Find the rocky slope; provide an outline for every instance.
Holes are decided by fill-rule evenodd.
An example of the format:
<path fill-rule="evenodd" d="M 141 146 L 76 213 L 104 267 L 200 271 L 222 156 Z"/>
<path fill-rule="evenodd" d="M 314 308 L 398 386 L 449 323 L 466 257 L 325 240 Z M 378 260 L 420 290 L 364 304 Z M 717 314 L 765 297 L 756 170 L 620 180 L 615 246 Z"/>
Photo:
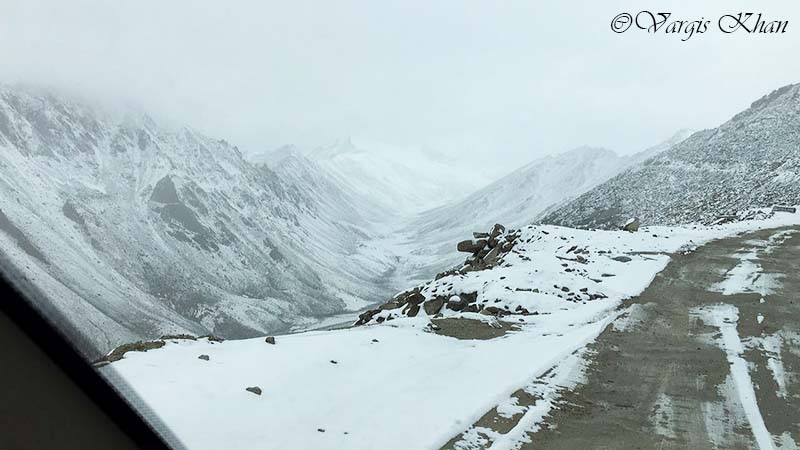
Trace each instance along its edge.
<path fill-rule="evenodd" d="M 641 218 L 642 224 L 673 224 L 693 222 L 712 222 L 723 216 L 733 216 L 752 209 L 780 204 L 800 204 L 800 85 L 789 85 L 776 90 L 753 103 L 750 107 L 715 129 L 701 131 L 667 151 L 638 164 L 544 217 L 544 223 L 581 227 L 614 228 L 634 216 Z"/>
<path fill-rule="evenodd" d="M 319 177 L 295 177 L 302 167 L 286 165 L 280 173 L 245 161 L 237 148 L 223 140 L 210 138 L 186 127 L 166 126 L 139 112 L 106 110 L 27 88 L 0 86 L 0 250 L 52 299 L 45 307 L 62 313 L 95 344 L 87 353 L 104 351 L 120 343 L 167 333 L 217 334 L 229 337 L 243 337 L 283 330 L 303 320 L 358 308 L 391 292 L 383 276 L 395 263 L 389 256 L 363 247 L 373 231 L 356 204 L 330 180 Z"/>

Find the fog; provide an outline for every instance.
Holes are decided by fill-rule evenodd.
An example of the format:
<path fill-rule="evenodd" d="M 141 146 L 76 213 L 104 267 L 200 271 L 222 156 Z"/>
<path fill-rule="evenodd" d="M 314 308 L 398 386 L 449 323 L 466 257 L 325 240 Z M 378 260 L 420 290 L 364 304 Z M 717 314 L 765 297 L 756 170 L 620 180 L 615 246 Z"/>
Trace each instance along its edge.
<path fill-rule="evenodd" d="M 122 100 L 234 142 L 247 152 L 263 151 L 289 143 L 312 148 L 349 136 L 396 146 L 421 146 L 474 160 L 488 171 L 503 171 L 544 155 L 562 152 L 583 144 L 632 153 L 657 143 L 681 128 L 699 129 L 716 126 L 767 92 L 800 79 L 800 9 L 796 1 L 762 3 L 725 1 L 685 2 L 597 1 L 576 2 L 490 1 L 269 1 L 245 2 L 140 0 L 133 2 L 0 0 L 0 81 L 43 84 L 100 98 Z M 652 34 L 632 29 L 622 35 L 610 31 L 611 18 L 622 12 L 635 13 L 644 9 L 671 12 L 674 19 L 711 19 L 710 30 L 682 42 L 684 35 Z M 718 16 L 748 10 L 763 12 L 768 20 L 788 20 L 787 33 L 774 35 L 724 34 L 715 28 Z"/>

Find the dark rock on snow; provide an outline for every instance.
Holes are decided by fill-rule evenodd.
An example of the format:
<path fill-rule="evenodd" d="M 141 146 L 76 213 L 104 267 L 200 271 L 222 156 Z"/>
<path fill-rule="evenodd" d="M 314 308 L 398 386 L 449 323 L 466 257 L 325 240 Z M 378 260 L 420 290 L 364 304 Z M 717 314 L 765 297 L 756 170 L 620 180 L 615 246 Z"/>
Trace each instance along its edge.
<path fill-rule="evenodd" d="M 255 386 L 251 387 L 247 387 L 245 390 L 252 393 L 260 396 L 262 394 L 262 390 L 258 386 Z"/>

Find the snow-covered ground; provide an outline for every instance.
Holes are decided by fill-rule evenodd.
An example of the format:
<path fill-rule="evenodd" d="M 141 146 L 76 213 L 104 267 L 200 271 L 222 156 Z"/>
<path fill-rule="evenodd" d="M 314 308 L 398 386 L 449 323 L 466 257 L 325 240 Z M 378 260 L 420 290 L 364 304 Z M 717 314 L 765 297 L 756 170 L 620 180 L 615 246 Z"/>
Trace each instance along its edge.
<path fill-rule="evenodd" d="M 517 244 L 501 265 L 490 270 L 471 272 L 446 282 L 454 290 L 477 290 L 479 299 L 513 311 L 518 305 L 538 314 L 495 317 L 474 313 L 458 313 L 442 308 L 443 316 L 458 316 L 494 323 L 499 320 L 516 325 L 508 334 L 489 340 L 460 340 L 432 332 L 431 321 L 422 308 L 416 317 L 400 317 L 378 324 L 332 331 L 314 331 L 277 337 L 275 346 L 259 339 L 215 343 L 204 340 L 168 342 L 163 348 L 145 353 L 131 353 L 102 369 L 105 374 L 128 385 L 188 449 L 245 449 L 268 448 L 317 449 L 414 449 L 437 448 L 472 424 L 485 412 L 507 400 L 510 394 L 555 367 L 558 374 L 538 387 L 547 401 L 527 410 L 524 427 L 532 429 L 551 408 L 556 384 L 570 378 L 569 370 L 581 371 L 581 363 L 569 360 L 617 317 L 620 302 L 643 291 L 669 260 L 669 253 L 689 251 L 706 242 L 746 231 L 800 223 L 800 214 L 777 214 L 771 219 L 705 227 L 647 227 L 637 232 L 577 230 L 550 226 L 533 226 L 522 229 Z M 512 433 L 496 443 L 503 448 L 515 448 Z M 429 290 L 445 288 L 445 277 L 424 286 Z M 260 396 L 244 390 L 249 387 L 260 387 Z M 735 359 L 738 349 L 730 347 L 729 357 Z M 575 294 L 570 301 L 562 287 Z"/>

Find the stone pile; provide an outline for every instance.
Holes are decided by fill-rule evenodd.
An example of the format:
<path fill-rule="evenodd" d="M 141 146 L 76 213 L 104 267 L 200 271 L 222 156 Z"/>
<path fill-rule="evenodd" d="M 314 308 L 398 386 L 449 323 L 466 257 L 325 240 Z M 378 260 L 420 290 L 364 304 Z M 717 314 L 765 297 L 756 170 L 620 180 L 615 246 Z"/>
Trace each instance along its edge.
<path fill-rule="evenodd" d="M 472 271 L 490 269 L 499 263 L 504 255 L 508 253 L 513 247 L 517 238 L 519 237 L 519 231 L 506 233 L 505 227 L 500 224 L 495 224 L 489 233 L 481 232 L 473 232 L 473 239 L 462 241 L 457 244 L 457 251 L 462 252 L 471 253 L 471 257 L 467 258 L 463 266 L 458 272 L 463 273 Z"/>
<path fill-rule="evenodd" d="M 428 299 L 422 292 L 422 285 L 409 290 L 402 292 L 386 303 L 375 309 L 369 310 L 361 314 L 355 325 L 362 325 L 368 323 L 374 319 L 378 323 L 392 319 L 394 314 L 380 316 L 375 318 L 380 312 L 390 310 L 399 310 L 400 315 L 415 317 L 422 309 L 429 317 L 440 313 L 443 308 L 464 312 L 485 312 L 489 314 L 500 315 L 503 311 L 491 306 L 485 307 L 477 302 L 477 292 L 458 293 L 452 292 L 432 296 Z M 470 272 L 490 269 L 498 265 L 506 254 L 511 251 L 520 235 L 520 231 L 506 230 L 502 224 L 495 224 L 489 232 L 473 232 L 473 239 L 462 241 L 457 244 L 457 251 L 471 254 L 466 260 L 462 267 L 449 270 L 436 275 L 436 280 L 449 276 L 463 274 Z M 520 314 L 524 311 L 515 311 Z"/>

